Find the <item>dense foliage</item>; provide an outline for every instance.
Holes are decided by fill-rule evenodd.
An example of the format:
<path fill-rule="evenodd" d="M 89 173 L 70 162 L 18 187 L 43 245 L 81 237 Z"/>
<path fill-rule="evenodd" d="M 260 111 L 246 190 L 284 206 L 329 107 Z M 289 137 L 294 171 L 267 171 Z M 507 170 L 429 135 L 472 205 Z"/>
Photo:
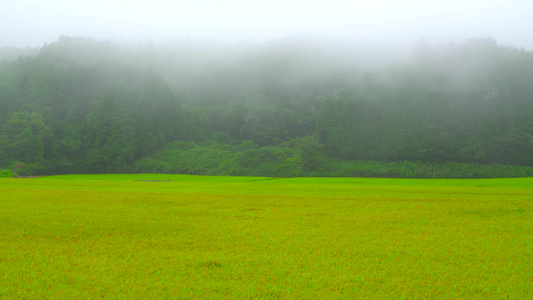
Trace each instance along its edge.
<path fill-rule="evenodd" d="M 74 173 L 145 172 L 279 176 L 363 176 L 454 177 L 532 176 L 533 170 L 533 52 L 499 46 L 491 39 L 472 39 L 460 45 L 433 47 L 421 40 L 408 60 L 394 64 L 368 62 L 356 44 L 334 44 L 299 38 L 272 41 L 259 44 L 235 45 L 194 42 L 187 40 L 165 45 L 146 44 L 134 49 L 88 39 L 62 37 L 55 43 L 43 46 L 37 54 L 4 61 L 0 64 L 0 165 L 18 175 Z"/>

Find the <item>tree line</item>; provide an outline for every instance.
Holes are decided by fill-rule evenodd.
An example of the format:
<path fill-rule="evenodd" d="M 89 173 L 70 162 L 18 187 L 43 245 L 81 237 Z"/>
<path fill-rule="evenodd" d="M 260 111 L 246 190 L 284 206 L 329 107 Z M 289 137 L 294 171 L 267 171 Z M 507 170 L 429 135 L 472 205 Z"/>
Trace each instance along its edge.
<path fill-rule="evenodd" d="M 42 47 L 37 54 L 4 61 L 0 64 L 0 166 L 15 171 L 16 175 L 79 173 L 156 172 L 223 175 L 304 176 L 488 177 L 533 175 L 533 53 L 520 49 L 499 46 L 493 39 L 471 39 L 460 45 L 431 46 L 421 39 L 409 57 L 395 62 L 365 63 L 353 45 L 341 51 L 331 45 L 286 39 L 245 46 L 184 41 L 170 45 L 155 45 L 151 43 L 131 48 L 91 39 L 62 37 L 56 42 Z"/>

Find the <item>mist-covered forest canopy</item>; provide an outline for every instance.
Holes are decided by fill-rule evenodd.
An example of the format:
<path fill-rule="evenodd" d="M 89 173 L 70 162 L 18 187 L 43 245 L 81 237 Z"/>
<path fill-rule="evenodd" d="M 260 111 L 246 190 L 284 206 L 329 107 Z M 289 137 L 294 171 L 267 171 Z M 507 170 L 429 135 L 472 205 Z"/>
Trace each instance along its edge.
<path fill-rule="evenodd" d="M 0 48 L 0 169 L 8 168 L 20 175 L 79 173 L 108 173 L 151 172 L 220 175 L 298 176 L 478 177 L 533 176 L 533 53 L 512 47 L 501 47 L 491 38 L 473 38 L 461 44 L 431 45 L 421 39 L 410 54 L 356 42 L 319 39 L 297 36 L 258 43 L 199 42 L 188 39 L 162 44 L 146 43 L 133 47 L 88 39 L 61 36 L 58 41 L 36 49 Z"/>

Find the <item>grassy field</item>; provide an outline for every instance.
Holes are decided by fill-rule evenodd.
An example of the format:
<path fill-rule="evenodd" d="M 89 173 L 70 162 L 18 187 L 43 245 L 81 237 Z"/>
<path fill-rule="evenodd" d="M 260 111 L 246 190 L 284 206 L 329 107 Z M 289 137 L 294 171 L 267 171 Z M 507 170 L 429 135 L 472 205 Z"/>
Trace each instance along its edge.
<path fill-rule="evenodd" d="M 0 298 L 60 299 L 65 298 L 168 298 L 172 299 L 209 298 L 297 298 L 301 299 L 378 298 L 492 298 L 533 299 L 533 178 L 460 180 L 334 178 L 296 178 L 212 177 L 169 175 L 72 175 L 24 179 L 0 179 Z"/>

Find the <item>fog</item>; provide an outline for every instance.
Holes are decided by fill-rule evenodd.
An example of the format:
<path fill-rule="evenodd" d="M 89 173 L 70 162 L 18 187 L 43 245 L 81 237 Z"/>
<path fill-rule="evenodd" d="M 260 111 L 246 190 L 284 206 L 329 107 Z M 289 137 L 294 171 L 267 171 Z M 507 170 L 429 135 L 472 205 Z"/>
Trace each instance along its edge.
<path fill-rule="evenodd" d="M 413 43 L 421 38 L 437 43 L 460 42 L 473 37 L 492 37 L 501 45 L 510 45 L 528 50 L 533 49 L 533 38 L 530 33 L 533 28 L 533 19 L 529 17 L 533 8 L 533 2 L 525 0 L 504 1 L 500 0 L 401 1 L 387 0 L 374 0 L 284 1 L 280 0 L 258 1 L 231 0 L 225 1 L 172 1 L 160 0 L 144 1 L 106 0 L 78 1 L 56 0 L 43 1 L 37 0 L 22 0 L 16 1 L 0 0 L 0 46 L 37 47 L 57 40 L 60 35 L 87 37 L 123 43 L 135 44 L 146 41 L 163 42 L 183 38 L 237 42 L 251 40 L 259 42 L 296 34 L 303 34 L 321 37 L 349 38 L 393 45 L 397 43 Z"/>
<path fill-rule="evenodd" d="M 525 19 L 533 4 L 497 1 L 445 2 L 431 5 L 409 1 L 400 5 L 391 1 L 334 1 L 327 4 L 226 2 L 198 1 L 171 5 L 155 0 L 147 4 L 129 4 L 124 1 L 62 2 L 58 0 L 42 3 L 25 1 L 3 4 L 0 8 L 0 166 L 9 166 L 18 161 L 29 165 L 27 174 L 102 173 L 117 172 L 294 177 L 299 176 L 489 177 L 531 176 L 533 169 L 492 169 L 464 164 L 498 164 L 533 167 L 533 110 L 531 22 Z M 395 171 L 386 166 L 372 173 L 344 167 L 351 161 L 400 162 L 403 169 Z M 428 164 L 458 163 L 451 172 L 412 173 L 412 162 Z"/>

